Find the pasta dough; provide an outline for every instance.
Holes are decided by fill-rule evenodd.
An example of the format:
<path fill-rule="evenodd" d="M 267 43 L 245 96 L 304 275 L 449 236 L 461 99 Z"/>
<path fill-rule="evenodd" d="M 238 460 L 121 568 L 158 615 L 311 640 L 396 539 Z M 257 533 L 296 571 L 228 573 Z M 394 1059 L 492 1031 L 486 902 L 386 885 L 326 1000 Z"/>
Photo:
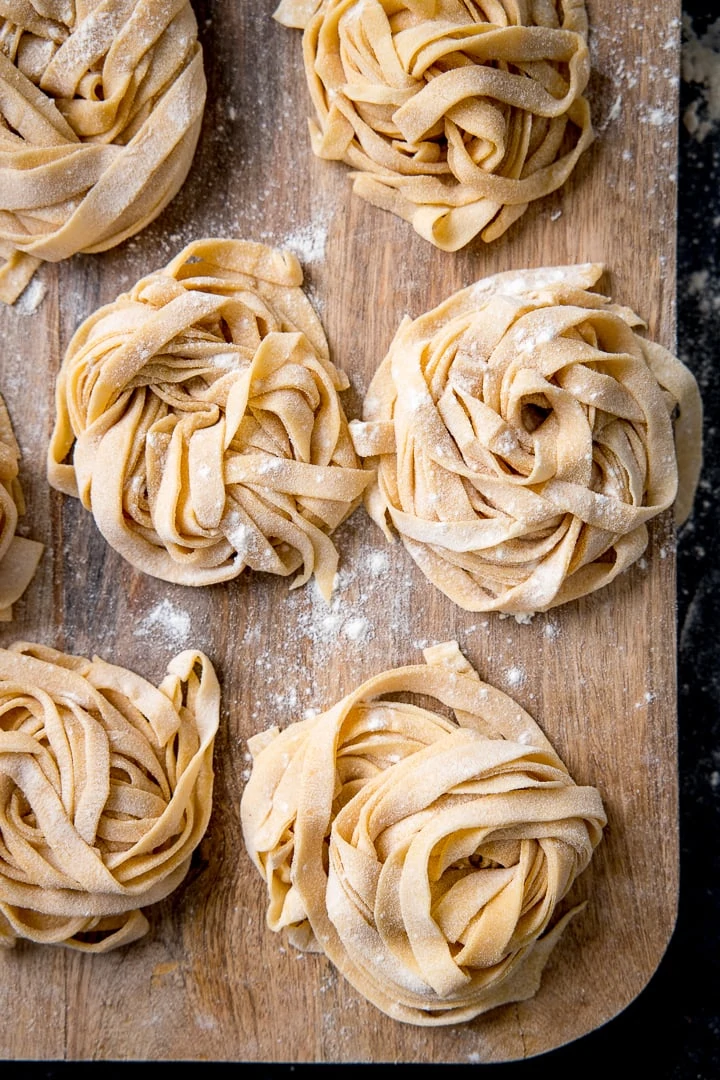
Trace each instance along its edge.
<path fill-rule="evenodd" d="M 674 504 L 678 522 L 690 513 L 701 462 L 701 403 L 695 378 L 677 358 L 636 332 L 642 321 L 632 312 L 589 290 L 604 272 L 599 263 L 497 274 L 456 293 L 432 311 L 402 323 L 371 384 L 364 405 L 364 422 L 352 426 L 356 448 L 378 472 L 365 504 L 389 540 L 395 530 L 426 577 L 463 609 L 529 615 L 601 589 L 642 555 L 648 541 L 647 522 Z"/>
<path fill-rule="evenodd" d="M 531 4 L 505 0 L 313 0 L 282 0 L 275 17 L 286 25 L 303 28 L 305 71 L 316 115 L 310 125 L 313 149 L 317 157 L 343 161 L 353 169 L 354 191 L 368 201 L 407 220 L 421 236 L 445 251 L 456 251 L 477 236 L 489 242 L 500 236 L 525 212 L 529 203 L 562 187 L 593 137 L 589 107 L 583 95 L 590 74 L 584 0 L 543 0 Z"/>
<path fill-rule="evenodd" d="M 269 888 L 268 927 L 286 931 L 296 947 L 322 950 L 360 993 L 394 1019 L 420 1025 L 451 1024 L 468 1020 L 498 1005 L 531 997 L 539 987 L 543 967 L 566 922 L 583 906 L 577 905 L 559 917 L 558 906 L 589 861 L 607 822 L 598 790 L 576 785 L 533 719 L 505 694 L 483 683 L 453 641 L 425 650 L 426 664 L 389 670 L 369 680 L 322 715 L 257 734 L 249 742 L 254 764 L 240 804 L 247 851 Z M 456 723 L 433 709 L 394 700 L 399 693 L 429 696 L 455 712 Z"/>
<path fill-rule="evenodd" d="M 21 597 L 34 574 L 43 550 L 43 544 L 16 535 L 18 517 L 24 513 L 24 501 L 18 478 L 19 447 L 14 436 L 9 416 L 2 396 L 0 396 L 0 622 L 11 620 L 12 614 L 12 605 Z"/>
<path fill-rule="evenodd" d="M 206 85 L 195 17 L 187 0 L 4 0 L 0 14 L 0 261 L 0 300 L 13 304 L 43 260 L 56 262 L 80 252 L 99 252 L 115 246 L 150 223 L 177 193 L 188 173 L 199 135 L 206 96 Z"/>
<path fill-rule="evenodd" d="M 81 498 L 108 542 L 139 570 L 165 580 L 197 586 L 236 578 L 245 567 L 286 576 L 303 567 L 292 586 L 303 584 L 313 573 L 326 598 L 332 590 L 339 555 L 328 535 L 358 506 L 370 477 L 355 455 L 338 393 L 350 384 L 330 361 L 324 331 L 301 289 L 302 269 L 293 254 L 237 240 L 206 239 L 189 245 L 164 270 L 147 277 L 83 323 L 69 345 L 57 383 L 57 417 L 49 451 L 49 480 L 59 490 Z"/>
<path fill-rule="evenodd" d="M 133 673 L 100 660 L 71 656 L 37 645 L 18 643 L 0 655 L 0 945 L 12 946 L 18 938 L 67 946 L 87 952 L 104 952 L 142 937 L 150 925 L 140 909 L 166 897 L 185 879 L 193 852 L 205 833 L 211 810 L 213 782 L 212 748 L 218 725 L 220 692 L 213 668 L 204 654 L 187 650 L 172 660 L 159 689 Z"/>

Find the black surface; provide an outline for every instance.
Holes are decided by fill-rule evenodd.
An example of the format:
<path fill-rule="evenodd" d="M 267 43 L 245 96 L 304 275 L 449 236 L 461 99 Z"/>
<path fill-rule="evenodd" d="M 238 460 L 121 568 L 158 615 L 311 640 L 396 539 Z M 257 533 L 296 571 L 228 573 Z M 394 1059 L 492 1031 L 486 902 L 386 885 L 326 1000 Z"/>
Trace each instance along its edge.
<path fill-rule="evenodd" d="M 720 122 L 701 141 L 689 134 L 681 122 L 679 132 L 680 163 L 678 197 L 678 351 L 700 380 L 705 412 L 705 464 L 694 512 L 678 537 L 679 731 L 681 870 L 679 918 L 668 949 L 648 987 L 612 1022 L 567 1046 L 524 1062 L 485 1066 L 455 1066 L 494 1079 L 594 1075 L 601 1070 L 612 1070 L 611 1080 L 634 1076 L 673 1080 L 720 1080 L 720 895 L 718 838 L 720 831 L 720 525 L 720 420 Z M 152 1071 L 153 1077 L 177 1072 L 178 1064 L 58 1063 L 2 1062 L 2 1076 L 8 1080 L 66 1080 L 102 1074 L 103 1078 Z M 267 1080 L 301 1078 L 339 1066 L 196 1063 L 190 1066 L 197 1075 L 250 1075 Z M 683 11 L 699 36 L 720 16 L 720 1 L 684 0 Z M 703 91 L 699 85 L 682 81 L 681 114 Z M 392 1071 L 417 1074 L 448 1066 L 397 1065 Z M 342 1073 L 364 1073 L 379 1066 L 345 1065 Z M 639 12 L 651 0 L 633 0 Z"/>

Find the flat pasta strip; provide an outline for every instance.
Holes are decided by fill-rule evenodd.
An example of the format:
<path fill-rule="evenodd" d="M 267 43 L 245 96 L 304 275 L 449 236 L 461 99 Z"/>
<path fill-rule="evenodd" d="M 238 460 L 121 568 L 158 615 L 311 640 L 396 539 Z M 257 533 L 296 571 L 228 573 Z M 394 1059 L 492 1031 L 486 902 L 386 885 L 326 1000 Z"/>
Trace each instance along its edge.
<path fill-rule="evenodd" d="M 326 598 L 332 591 L 339 556 L 329 535 L 359 504 L 371 477 L 356 457 L 339 394 L 350 383 L 330 360 L 324 330 L 301 288 L 303 273 L 294 254 L 239 240 L 206 239 L 190 244 L 165 269 L 140 280 L 131 291 L 88 317 L 71 340 L 57 382 L 55 426 L 48 454 L 48 474 L 51 485 L 82 500 L 110 545 L 141 571 L 169 581 L 196 586 L 234 579 L 246 568 L 287 576 L 300 569 L 292 587 L 304 584 L 313 573 Z"/>
<path fill-rule="evenodd" d="M 205 654 L 188 650 L 173 659 L 159 688 L 132 672 L 96 658 L 74 657 L 37 644 L 19 643 L 0 651 L 0 945 L 12 947 L 18 939 L 66 946 L 86 952 L 104 952 L 142 937 L 150 926 L 141 909 L 162 900 L 180 885 L 189 870 L 192 854 L 205 833 L 212 808 L 214 739 L 218 728 L 220 691 L 213 667 Z"/>
<path fill-rule="evenodd" d="M 206 98 L 206 83 L 195 17 L 189 0 L 4 0 L 0 21 L 0 301 L 13 304 L 43 261 L 57 262 L 80 252 L 101 252 L 118 244 L 148 225 L 175 196 L 187 176 L 198 140 Z"/>
<path fill-rule="evenodd" d="M 478 236 L 489 243 L 504 233 L 525 211 L 529 203 L 562 187 L 593 138 L 589 104 L 583 95 L 589 78 L 588 24 L 584 0 L 543 0 L 532 4 L 513 0 L 283 0 L 274 15 L 280 23 L 303 29 L 304 69 L 316 116 L 310 125 L 313 152 L 320 158 L 342 161 L 352 168 L 353 190 L 364 199 L 407 220 L 421 236 L 445 251 L 457 251 Z"/>
<path fill-rule="evenodd" d="M 674 505 L 676 519 L 683 522 L 691 510 L 701 465 L 702 406 L 694 375 L 674 355 L 636 332 L 643 322 L 633 312 L 590 290 L 604 271 L 598 263 L 496 274 L 456 293 L 433 310 L 402 323 L 368 390 L 362 421 L 351 425 L 355 446 L 376 476 L 365 497 L 368 511 L 390 541 L 397 533 L 426 578 L 465 610 L 527 615 L 568 602 L 605 586 L 643 555 L 648 541 L 647 522 Z"/>
<path fill-rule="evenodd" d="M 12 605 L 22 596 L 34 574 L 43 551 L 43 545 L 38 542 L 16 535 L 17 522 L 25 509 L 22 491 L 18 479 L 18 467 L 20 452 L 3 398 L 0 395 L 0 623 L 12 619 Z"/>
<path fill-rule="evenodd" d="M 562 913 L 558 907 L 590 860 L 607 820 L 598 790 L 577 786 L 534 720 L 507 695 L 484 683 L 452 641 L 425 650 L 426 665 L 401 667 L 373 677 L 322 715 L 259 733 L 248 741 L 254 763 L 240 803 L 246 847 L 268 890 L 267 923 L 272 930 L 285 931 L 296 948 L 323 951 L 349 982 L 375 1006 L 396 1020 L 419 1025 L 452 1024 L 468 1020 L 499 1005 L 529 998 L 537 992 L 545 963 L 564 926 L 585 904 L 580 902 Z M 423 695 L 455 714 L 452 720 L 436 708 L 407 703 L 398 696 Z"/>

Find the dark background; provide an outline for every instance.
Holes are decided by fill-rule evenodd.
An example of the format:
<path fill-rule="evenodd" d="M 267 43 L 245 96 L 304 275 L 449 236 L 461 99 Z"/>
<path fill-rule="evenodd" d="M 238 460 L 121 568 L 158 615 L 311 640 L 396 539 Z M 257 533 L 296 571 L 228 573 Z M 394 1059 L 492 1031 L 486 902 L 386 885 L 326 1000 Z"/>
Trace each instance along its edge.
<path fill-rule="evenodd" d="M 490 1080 L 528 1080 L 532 1077 L 590 1076 L 609 1069 L 621 1080 L 634 1074 L 666 1080 L 720 1080 L 720 893 L 718 840 L 720 829 L 720 481 L 720 405 L 720 116 L 714 124 L 707 106 L 708 86 L 689 80 L 687 68 L 680 84 L 678 207 L 678 287 L 677 291 L 678 353 L 698 377 L 704 401 L 704 469 L 694 511 L 678 537 L 678 633 L 680 820 L 681 860 L 679 915 L 675 931 L 664 957 L 647 988 L 616 1019 L 571 1044 L 528 1061 L 486 1066 L 470 1065 L 459 1068 L 478 1070 Z M 154 1076 L 178 1072 L 179 1064 L 52 1063 L 4 1062 L 1 1076 L 54 1080 L 152 1070 Z M 339 1066 L 189 1063 L 189 1068 L 204 1075 L 248 1075 L 289 1080 Z M 720 1 L 684 0 L 684 41 L 694 34 L 720 51 Z M 681 118 L 694 101 L 696 115 L 708 130 L 690 134 Z M 425 1072 L 438 1066 L 396 1065 L 393 1072 Z M 379 1066 L 344 1065 L 342 1072 L 360 1073 Z M 720 111 L 720 56 L 716 91 Z M 635 0 L 639 11 L 647 0 Z"/>

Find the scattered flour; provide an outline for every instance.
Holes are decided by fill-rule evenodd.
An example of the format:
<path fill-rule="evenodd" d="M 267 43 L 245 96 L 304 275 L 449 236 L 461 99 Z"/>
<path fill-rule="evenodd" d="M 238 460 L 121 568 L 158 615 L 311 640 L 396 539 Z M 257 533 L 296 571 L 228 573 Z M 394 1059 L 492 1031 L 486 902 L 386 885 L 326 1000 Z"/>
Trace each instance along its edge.
<path fill-rule="evenodd" d="M 326 221 L 320 220 L 313 223 L 298 229 L 288 235 L 280 242 L 280 246 L 293 252 L 303 265 L 317 263 L 324 258 L 328 230 Z"/>
<path fill-rule="evenodd" d="M 683 23 L 682 75 L 684 82 L 695 84 L 700 88 L 699 94 L 684 112 L 683 121 L 687 130 L 698 142 L 702 142 L 715 128 L 720 118 L 720 18 L 710 25 L 706 33 L 699 38 L 694 30 L 692 20 L 689 16 L 684 16 Z"/>
<path fill-rule="evenodd" d="M 526 680 L 526 671 L 521 667 L 517 666 L 513 666 L 505 670 L 503 677 L 506 684 L 510 687 L 516 688 L 522 686 Z"/>
<path fill-rule="evenodd" d="M 45 285 L 36 275 L 30 282 L 14 305 L 13 310 L 24 315 L 33 314 L 38 310 L 44 299 L 47 291 Z"/>
<path fill-rule="evenodd" d="M 154 606 L 140 622 L 134 632 L 134 636 L 142 638 L 161 636 L 169 645 L 177 647 L 185 643 L 190 634 L 192 621 L 189 613 L 175 606 L 167 599 L 163 599 Z"/>
<path fill-rule="evenodd" d="M 372 551 L 367 557 L 367 564 L 370 573 L 376 576 L 382 575 L 389 569 L 390 561 L 386 552 L 380 551 Z"/>
<path fill-rule="evenodd" d="M 317 656 L 321 657 L 327 649 L 333 650 L 341 637 L 353 645 L 360 647 L 372 639 L 375 633 L 374 626 L 363 610 L 368 598 L 366 592 L 358 594 L 355 572 L 343 571 L 336 576 L 335 588 L 329 604 L 321 596 L 314 580 L 305 587 L 312 598 L 310 606 L 298 604 L 298 610 L 295 614 L 299 635 L 311 641 Z"/>
<path fill-rule="evenodd" d="M 593 27 L 589 39 L 594 85 L 593 102 L 594 128 L 599 136 L 627 120 L 637 121 L 658 132 L 652 136 L 656 154 L 665 152 L 669 164 L 675 149 L 676 115 L 674 104 L 667 103 L 676 101 L 679 75 L 675 61 L 679 42 L 681 22 L 679 18 L 670 19 L 663 28 L 664 37 L 652 51 L 628 47 L 628 32 L 641 36 L 646 29 L 643 17 L 635 17 L 629 8 L 626 20 L 608 20 Z M 635 190 L 637 177 L 622 164 L 633 161 L 632 150 L 626 147 L 617 157 L 618 167 L 608 171 L 607 184 L 610 189 Z M 661 169 L 656 176 L 674 183 L 677 179 L 674 170 L 664 177 Z M 655 183 L 645 190 L 646 198 L 652 198 L 657 189 Z"/>
<path fill-rule="evenodd" d="M 368 619 L 360 616 L 349 619 L 345 622 L 342 628 L 344 635 L 354 643 L 366 642 L 372 635 L 372 628 Z"/>
<path fill-rule="evenodd" d="M 706 291 L 709 280 L 709 269 L 703 269 L 698 271 L 694 271 L 690 276 L 688 281 L 687 292 L 689 296 L 700 295 Z"/>

